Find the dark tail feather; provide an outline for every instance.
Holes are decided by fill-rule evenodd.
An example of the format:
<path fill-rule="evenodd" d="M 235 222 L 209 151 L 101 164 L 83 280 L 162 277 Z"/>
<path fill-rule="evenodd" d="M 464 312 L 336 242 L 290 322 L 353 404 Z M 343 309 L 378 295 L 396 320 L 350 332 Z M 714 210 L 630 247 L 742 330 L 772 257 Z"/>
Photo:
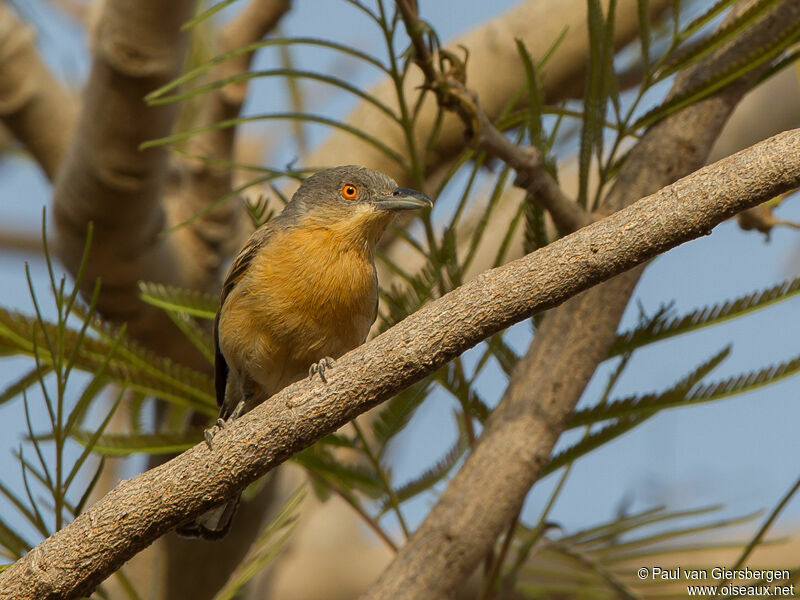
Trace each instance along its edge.
<path fill-rule="evenodd" d="M 214 540 L 219 539 L 227 534 L 240 501 L 240 497 L 238 494 L 236 497 L 207 511 L 195 519 L 180 525 L 176 528 L 176 532 L 180 535 L 186 537 L 198 537 L 207 540 Z"/>

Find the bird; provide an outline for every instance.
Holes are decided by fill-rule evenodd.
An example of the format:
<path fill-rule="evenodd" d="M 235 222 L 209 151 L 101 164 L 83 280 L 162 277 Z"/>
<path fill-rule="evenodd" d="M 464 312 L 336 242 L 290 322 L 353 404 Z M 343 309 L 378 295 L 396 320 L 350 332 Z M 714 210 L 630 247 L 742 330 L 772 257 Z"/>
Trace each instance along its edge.
<path fill-rule="evenodd" d="M 432 207 L 432 200 L 419 191 L 401 187 L 386 174 L 362 166 L 346 165 L 319 171 L 304 180 L 280 214 L 272 218 L 250 236 L 232 263 L 222 287 L 219 308 L 214 322 L 215 392 L 220 411 L 215 427 L 206 431 L 206 441 L 211 448 L 214 434 L 231 420 L 241 416 L 291 383 L 317 374 L 324 382 L 336 359 L 364 342 L 377 316 L 378 288 L 375 254 L 378 241 L 398 212 Z M 176 528 L 182 536 L 216 539 L 226 535 L 240 500 L 237 496 Z"/>

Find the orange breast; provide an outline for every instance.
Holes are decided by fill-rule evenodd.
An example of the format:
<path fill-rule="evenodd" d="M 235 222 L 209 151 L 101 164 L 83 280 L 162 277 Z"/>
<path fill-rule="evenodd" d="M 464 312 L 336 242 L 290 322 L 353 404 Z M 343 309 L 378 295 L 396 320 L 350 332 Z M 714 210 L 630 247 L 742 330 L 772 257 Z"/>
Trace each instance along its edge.
<path fill-rule="evenodd" d="M 311 364 L 327 356 L 336 358 L 363 342 L 375 317 L 377 297 L 377 282 L 373 260 L 374 247 L 370 240 L 358 240 L 335 229 L 312 226 L 278 233 L 253 262 L 246 275 L 226 300 L 220 323 L 222 352 L 233 369 L 249 376 L 271 393 L 304 376 Z"/>

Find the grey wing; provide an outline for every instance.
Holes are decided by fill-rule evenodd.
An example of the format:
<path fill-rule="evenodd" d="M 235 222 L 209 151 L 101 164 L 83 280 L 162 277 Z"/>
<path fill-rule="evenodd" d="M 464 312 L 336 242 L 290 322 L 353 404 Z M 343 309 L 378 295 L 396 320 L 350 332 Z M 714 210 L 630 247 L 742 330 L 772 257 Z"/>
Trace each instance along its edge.
<path fill-rule="evenodd" d="M 217 405 L 222 409 L 224 402 L 225 392 L 229 370 L 228 365 L 220 349 L 218 338 L 219 320 L 220 311 L 218 311 L 214 321 L 213 337 L 215 356 L 214 354 L 215 375 L 214 380 Z M 225 418 L 221 414 L 221 418 Z"/>

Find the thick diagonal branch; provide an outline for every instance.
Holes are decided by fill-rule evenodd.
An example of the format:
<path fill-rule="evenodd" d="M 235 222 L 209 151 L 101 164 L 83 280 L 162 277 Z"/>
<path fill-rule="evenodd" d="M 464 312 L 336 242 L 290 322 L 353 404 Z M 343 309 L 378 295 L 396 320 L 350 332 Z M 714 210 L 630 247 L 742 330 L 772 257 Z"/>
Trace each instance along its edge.
<path fill-rule="evenodd" d="M 18 19 L 9 5 L 3 1 L 0 5 L 0 118 L 17 139 L 27 148 L 48 176 L 52 179 L 69 143 L 77 118 L 77 104 L 74 98 L 50 72 L 39 56 L 35 47 L 33 30 Z"/>
<path fill-rule="evenodd" d="M 496 268 L 429 304 L 377 338 L 340 358 L 325 383 L 307 379 L 287 388 L 217 434 L 212 451 L 203 442 L 165 464 L 123 482 L 67 526 L 40 544 L 0 575 L 0 599 L 76 598 L 85 595 L 129 558 L 181 522 L 200 513 L 244 487 L 297 452 L 430 373 L 488 336 L 537 312 L 552 307 L 683 242 L 708 234 L 715 225 L 743 210 L 800 185 L 800 129 L 777 136 L 701 170 L 616 213 L 509 264 Z M 516 440 L 533 417 L 521 414 L 521 421 L 505 420 L 505 435 Z M 514 462 L 543 461 L 533 446 Z M 473 513 L 462 515 L 471 527 L 483 528 L 482 520 Z M 545 404 L 533 416 L 546 416 L 552 408 Z M 448 555 L 446 544 L 438 547 L 443 557 Z M 499 463 L 492 463 L 485 473 L 496 471 Z M 540 430 L 557 424 L 546 419 Z M 502 501 L 503 493 L 492 500 Z"/>
<path fill-rule="evenodd" d="M 500 405 L 490 419 L 478 445 L 416 533 L 366 596 L 371 599 L 386 598 L 419 600 L 448 597 L 489 552 L 503 528 L 517 514 L 574 407 L 600 362 L 606 358 L 620 319 L 643 268 L 638 267 L 575 298 L 549 313 L 526 355 L 519 362 Z M 632 151 L 603 207 L 611 212 L 701 166 L 731 110 L 760 74 L 757 70 L 722 91 L 675 114 L 650 129 Z M 786 0 L 763 20 L 721 51 L 680 76 L 673 87 L 673 94 L 735 62 L 800 20 L 800 5 Z M 748 177 L 758 176 L 757 165 L 750 165 Z M 687 202 L 697 198 L 694 192 L 690 199 L 679 194 L 678 201 Z M 593 225 L 580 231 L 594 230 Z M 635 204 L 622 212 L 636 208 Z"/>
<path fill-rule="evenodd" d="M 69 270 L 75 273 L 83 251 L 88 223 L 95 222 L 94 243 L 86 274 L 82 281 L 84 292 L 90 291 L 97 277 L 102 278 L 103 286 L 97 306 L 101 314 L 111 320 L 125 322 L 133 336 L 165 354 L 177 354 L 171 342 L 182 338 L 164 334 L 174 328 L 162 310 L 144 305 L 139 299 L 137 283 L 142 279 L 184 285 L 183 268 L 174 238 L 159 236 L 166 222 L 161 200 L 166 173 L 167 155 L 164 149 L 139 150 L 140 143 L 170 134 L 176 111 L 174 106 L 150 108 L 144 101 L 146 94 L 177 76 L 182 66 L 187 37 L 179 28 L 192 16 L 195 0 L 178 0 L 174 2 L 107 0 L 96 31 L 91 72 L 84 92 L 81 116 L 55 183 L 54 208 L 59 256 Z"/>

